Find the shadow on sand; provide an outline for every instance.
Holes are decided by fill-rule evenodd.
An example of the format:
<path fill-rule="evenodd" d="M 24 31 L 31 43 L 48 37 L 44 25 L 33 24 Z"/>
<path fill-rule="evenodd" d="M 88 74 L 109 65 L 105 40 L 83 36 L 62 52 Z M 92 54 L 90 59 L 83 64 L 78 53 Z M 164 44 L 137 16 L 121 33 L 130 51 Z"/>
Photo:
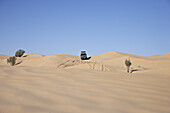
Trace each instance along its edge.
<path fill-rule="evenodd" d="M 18 65 L 22 63 L 24 61 L 19 61 L 21 62 L 18 62 L 14 65 Z"/>

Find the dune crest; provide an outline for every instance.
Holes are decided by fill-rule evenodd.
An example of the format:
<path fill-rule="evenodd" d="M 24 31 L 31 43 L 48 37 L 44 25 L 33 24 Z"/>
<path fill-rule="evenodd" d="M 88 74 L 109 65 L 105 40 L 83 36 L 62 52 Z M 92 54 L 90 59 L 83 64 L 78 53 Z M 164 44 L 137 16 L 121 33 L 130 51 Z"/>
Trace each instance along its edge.
<path fill-rule="evenodd" d="M 5 59 L 6 59 L 10 56 L 5 55 L 1 55 L 0 53 L 0 60 Z"/>
<path fill-rule="evenodd" d="M 133 69 L 138 71 L 134 71 L 134 73 L 151 71 L 160 70 L 162 70 L 162 67 L 169 66 L 170 60 L 170 53 L 165 54 L 163 55 L 147 57 L 142 57 L 140 56 L 123 53 L 112 51 L 106 53 L 94 56 L 89 60 L 87 61 L 81 61 L 79 56 L 65 54 L 49 55 L 46 56 L 37 54 L 27 54 L 22 57 L 18 58 L 17 59 L 17 67 L 27 66 L 32 67 L 47 67 L 60 68 L 58 67 L 66 68 L 85 69 L 89 69 L 103 71 L 125 72 L 126 73 L 124 70 L 126 70 L 126 67 L 124 63 L 125 59 L 130 59 L 132 63 L 131 69 L 132 67 Z M 0 65 L 4 65 L 9 66 L 6 62 L 6 59 L 10 56 L 0 55 L 0 61 L 1 59 Z M 139 68 L 139 67 L 143 67 L 144 68 Z"/>

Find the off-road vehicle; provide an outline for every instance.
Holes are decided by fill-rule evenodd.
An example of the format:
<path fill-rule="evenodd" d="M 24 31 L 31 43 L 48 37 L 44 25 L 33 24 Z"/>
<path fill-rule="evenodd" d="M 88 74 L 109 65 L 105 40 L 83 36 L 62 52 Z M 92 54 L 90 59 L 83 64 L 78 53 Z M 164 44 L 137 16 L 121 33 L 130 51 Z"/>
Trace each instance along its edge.
<path fill-rule="evenodd" d="M 81 51 L 81 55 L 80 53 L 81 60 L 88 60 L 92 57 L 87 57 L 86 51 Z"/>

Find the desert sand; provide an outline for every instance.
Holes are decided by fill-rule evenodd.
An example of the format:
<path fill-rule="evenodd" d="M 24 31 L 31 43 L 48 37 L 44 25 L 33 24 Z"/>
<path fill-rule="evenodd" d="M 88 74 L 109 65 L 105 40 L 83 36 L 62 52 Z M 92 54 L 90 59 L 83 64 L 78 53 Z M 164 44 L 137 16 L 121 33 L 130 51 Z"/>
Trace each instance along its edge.
<path fill-rule="evenodd" d="M 158 55 L 147 57 L 140 56 L 116 52 L 111 51 L 100 55 L 94 56 L 88 61 L 81 61 L 79 56 L 63 54 L 43 56 L 44 55 L 29 54 L 17 59 L 17 66 L 11 66 L 5 62 L 9 56 L 4 55 L 0 55 L 0 113 L 170 113 L 170 53 L 162 55 Z M 131 59 L 132 65 L 133 73 L 126 73 L 125 59 Z"/>

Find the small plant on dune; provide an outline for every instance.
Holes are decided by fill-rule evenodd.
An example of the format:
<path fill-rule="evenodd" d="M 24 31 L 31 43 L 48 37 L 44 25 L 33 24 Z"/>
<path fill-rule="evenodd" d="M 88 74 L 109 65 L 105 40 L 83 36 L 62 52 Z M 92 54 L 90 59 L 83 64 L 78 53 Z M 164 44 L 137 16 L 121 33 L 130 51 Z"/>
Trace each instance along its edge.
<path fill-rule="evenodd" d="M 130 62 L 130 58 L 128 61 L 126 58 L 125 63 L 126 67 L 127 65 L 127 73 L 129 73 L 129 70 L 132 63 Z"/>
<path fill-rule="evenodd" d="M 15 53 L 16 58 L 17 57 L 21 57 L 25 52 L 24 50 L 20 49 Z"/>
<path fill-rule="evenodd" d="M 17 59 L 15 56 L 11 56 L 13 57 L 9 57 L 7 60 L 7 63 L 10 63 L 12 65 L 10 66 L 14 66 L 16 62 L 16 58 Z"/>

